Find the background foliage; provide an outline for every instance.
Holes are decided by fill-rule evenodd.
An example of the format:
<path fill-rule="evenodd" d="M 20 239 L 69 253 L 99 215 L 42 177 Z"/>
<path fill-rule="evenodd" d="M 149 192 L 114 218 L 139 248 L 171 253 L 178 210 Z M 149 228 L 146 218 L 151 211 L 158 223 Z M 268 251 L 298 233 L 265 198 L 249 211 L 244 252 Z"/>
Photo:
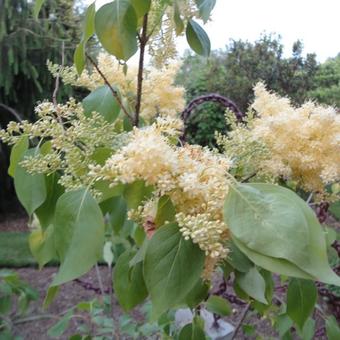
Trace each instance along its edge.
<path fill-rule="evenodd" d="M 227 45 L 225 50 L 214 51 L 208 61 L 198 56 L 188 54 L 184 57 L 182 69 L 178 77 L 178 82 L 186 87 L 187 101 L 191 100 L 199 95 L 215 92 L 225 96 L 234 101 L 244 113 L 253 98 L 253 87 L 258 81 L 263 80 L 271 90 L 283 95 L 288 96 L 297 104 L 304 102 L 308 96 L 308 92 L 315 88 L 315 79 L 319 66 L 314 53 L 303 56 L 303 44 L 299 41 L 295 42 L 291 57 L 284 57 L 283 52 L 283 45 L 279 36 L 273 35 L 264 35 L 253 43 L 245 41 L 232 41 Z M 223 131 L 224 124 L 224 108 L 214 104 L 204 104 L 197 110 L 188 127 L 188 137 L 190 142 L 206 145 L 214 145 L 214 130 Z"/>
<path fill-rule="evenodd" d="M 10 120 L 15 120 L 19 118 L 13 115 L 13 111 L 22 119 L 34 120 L 34 107 L 38 101 L 52 96 L 54 81 L 46 67 L 46 60 L 61 63 L 62 57 L 62 47 L 64 43 L 64 54 L 65 64 L 71 64 L 73 59 L 73 53 L 75 46 L 75 42 L 79 40 L 80 33 L 79 28 L 80 22 L 79 9 L 75 8 L 75 0 L 48 0 L 42 9 L 38 21 L 32 17 L 32 11 L 33 3 L 26 0 L 5 0 L 0 2 L 0 127 L 4 128 Z M 8 211 L 13 203 L 14 194 L 11 181 L 7 174 L 7 170 L 9 163 L 9 153 L 7 147 L 0 143 L 0 172 L 1 180 L 0 203 L 0 212 Z M 59 92 L 60 99 L 72 95 L 72 88 L 63 86 Z"/>

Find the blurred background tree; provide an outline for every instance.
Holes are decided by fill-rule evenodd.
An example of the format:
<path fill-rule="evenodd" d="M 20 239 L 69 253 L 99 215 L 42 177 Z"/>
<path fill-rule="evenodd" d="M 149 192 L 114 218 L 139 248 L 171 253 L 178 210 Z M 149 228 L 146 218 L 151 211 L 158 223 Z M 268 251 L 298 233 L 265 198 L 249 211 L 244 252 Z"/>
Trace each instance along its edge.
<path fill-rule="evenodd" d="M 80 18 L 74 0 L 50 0 L 43 6 L 38 20 L 34 20 L 32 13 L 33 2 L 25 0 L 0 0 L 0 128 L 6 126 L 10 120 L 25 119 L 34 120 L 34 106 L 37 101 L 47 98 L 51 98 L 55 81 L 47 70 L 46 63 L 47 59 L 57 63 L 61 63 L 63 49 L 65 64 L 71 64 L 73 59 L 73 52 L 76 44 L 79 40 L 79 26 Z M 9 151 L 4 145 L 0 143 L 0 175 L 1 180 L 0 187 L 0 212 L 7 212 L 13 205 L 14 193 L 12 189 L 12 183 L 7 174 Z M 71 87 L 62 86 L 59 92 L 59 99 L 65 98 L 73 93 Z"/>
<path fill-rule="evenodd" d="M 233 100 L 244 113 L 253 98 L 253 85 L 261 80 L 265 82 L 269 89 L 290 97 L 295 104 L 300 104 L 307 99 L 308 91 L 315 89 L 314 78 L 319 68 L 315 54 L 308 54 L 303 58 L 303 44 L 299 41 L 294 43 L 291 57 L 283 57 L 283 46 L 280 37 L 275 35 L 264 35 L 253 43 L 245 41 L 231 41 L 225 50 L 214 51 L 209 61 L 200 57 L 187 54 L 184 58 L 182 67 L 177 79 L 178 83 L 186 87 L 187 102 L 200 95 L 216 92 Z M 226 129 L 224 118 L 224 108 L 212 103 L 206 103 L 197 109 L 188 126 L 188 142 L 214 146 L 214 130 L 222 131 Z"/>
<path fill-rule="evenodd" d="M 314 81 L 315 85 L 315 89 L 308 92 L 308 96 L 315 99 L 319 102 L 329 105 L 333 105 L 340 108 L 340 53 L 335 58 L 331 58 L 321 65 L 317 73 L 316 73 Z"/>

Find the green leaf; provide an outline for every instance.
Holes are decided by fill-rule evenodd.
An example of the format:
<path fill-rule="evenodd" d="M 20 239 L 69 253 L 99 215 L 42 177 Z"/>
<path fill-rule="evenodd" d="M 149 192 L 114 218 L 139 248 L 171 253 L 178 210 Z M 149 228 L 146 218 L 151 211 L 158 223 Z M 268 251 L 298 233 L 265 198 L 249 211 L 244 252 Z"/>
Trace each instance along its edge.
<path fill-rule="evenodd" d="M 89 7 L 88 5 L 87 11 L 86 9 L 83 25 L 83 41 L 86 43 L 91 36 L 95 33 L 95 2 L 93 2 Z"/>
<path fill-rule="evenodd" d="M 117 195 L 118 196 L 122 195 L 126 187 L 122 184 L 118 184 L 114 187 L 110 187 L 110 183 L 107 181 L 103 180 L 99 180 L 94 183 L 94 188 L 100 192 L 101 194 L 100 199 L 100 203 L 103 203 L 107 201 L 112 198 L 114 199 Z"/>
<path fill-rule="evenodd" d="M 145 260 L 144 259 L 146 252 L 149 240 L 150 239 L 145 238 L 143 243 L 136 253 L 135 256 L 131 259 L 129 263 L 130 267 L 135 266 L 136 264 L 141 262 Z"/>
<path fill-rule="evenodd" d="M 207 22 L 210 16 L 211 12 L 215 6 L 216 2 L 216 0 L 195 0 L 197 7 L 198 7 L 200 16 L 204 22 L 205 23 Z"/>
<path fill-rule="evenodd" d="M 73 310 L 69 310 L 58 322 L 49 329 L 47 333 L 49 337 L 58 338 L 65 332 L 69 325 L 69 323 L 73 315 Z"/>
<path fill-rule="evenodd" d="M 295 277 L 307 279 L 313 279 L 313 277 L 299 268 L 293 264 L 285 260 L 267 256 L 256 252 L 250 249 L 245 246 L 234 237 L 233 236 L 233 241 L 241 251 L 249 257 L 255 264 L 268 270 L 272 272 L 281 274 L 282 275 Z"/>
<path fill-rule="evenodd" d="M 239 286 L 243 291 L 256 300 L 264 304 L 268 304 L 268 301 L 266 300 L 265 293 L 266 288 L 265 281 L 261 275 L 255 267 L 251 267 L 248 272 L 244 273 L 237 273 L 236 277 L 236 281 Z"/>
<path fill-rule="evenodd" d="M 293 325 L 293 321 L 291 320 L 287 314 L 281 314 L 276 317 L 275 323 L 275 327 L 279 334 L 280 339 L 288 332 Z"/>
<path fill-rule="evenodd" d="M 208 36 L 202 27 L 197 23 L 191 19 L 190 19 L 187 24 L 186 32 L 186 36 L 188 43 L 192 50 L 196 52 L 196 53 L 205 57 L 209 57 L 211 47 L 209 38 Z"/>
<path fill-rule="evenodd" d="M 314 282 L 308 280 L 296 279 L 292 279 L 289 284 L 287 294 L 287 314 L 300 328 L 302 330 L 305 323 L 314 310 L 314 307 L 317 300 L 317 290 L 315 286 Z"/>
<path fill-rule="evenodd" d="M 185 301 L 185 298 L 198 281 L 202 272 L 204 264 L 204 254 L 199 248 L 190 241 L 185 241 L 178 229 L 178 225 L 174 224 L 168 224 L 157 230 L 148 244 L 144 262 L 144 277 L 153 305 L 155 314 L 159 314 L 176 305 Z"/>
<path fill-rule="evenodd" d="M 150 9 L 151 4 L 151 0 L 130 0 L 131 3 L 135 11 L 138 18 L 143 17 Z"/>
<path fill-rule="evenodd" d="M 299 331 L 300 334 L 303 340 L 311 340 L 314 338 L 315 330 L 315 322 L 312 318 L 308 318 L 308 319 L 305 323 L 302 332 Z"/>
<path fill-rule="evenodd" d="M 175 0 L 174 3 L 174 19 L 176 34 L 177 36 L 181 34 L 183 32 L 184 28 L 184 24 L 182 19 L 181 18 L 179 10 L 178 0 Z"/>
<path fill-rule="evenodd" d="M 143 275 L 142 263 L 140 262 L 134 266 L 130 267 L 129 263 L 133 258 L 137 252 L 126 250 L 119 258 L 116 264 L 113 279 L 114 290 L 118 299 L 119 303 L 125 311 L 129 311 L 137 305 L 144 301 L 148 294 L 145 285 Z"/>
<path fill-rule="evenodd" d="M 228 301 L 219 296 L 213 295 L 211 296 L 210 296 L 206 303 L 206 309 L 213 313 L 223 316 L 226 316 L 231 314 L 231 307 Z"/>
<path fill-rule="evenodd" d="M 117 118 L 119 114 L 120 107 L 117 101 L 114 97 L 110 89 L 107 85 L 105 85 L 98 88 L 93 91 L 86 97 L 84 99 L 82 103 L 84 108 L 84 112 L 85 116 L 90 117 L 94 111 L 100 114 L 110 123 L 114 122 Z"/>
<path fill-rule="evenodd" d="M 46 308 L 51 304 L 57 295 L 59 291 L 59 286 L 50 286 L 47 291 L 45 298 L 44 297 L 43 307 Z"/>
<path fill-rule="evenodd" d="M 82 31 L 83 31 L 82 39 L 78 45 L 77 46 L 74 53 L 74 63 L 76 67 L 77 71 L 79 75 L 81 74 L 85 66 L 86 57 L 85 54 L 85 47 L 87 42 L 90 38 L 95 32 L 95 2 L 93 2 L 87 9 L 85 13 L 85 17 L 84 18 Z"/>
<path fill-rule="evenodd" d="M 64 188 L 58 183 L 59 177 L 57 173 L 52 174 L 45 177 L 47 196 L 45 201 L 40 207 L 36 209 L 35 213 L 39 220 L 40 224 L 43 229 L 46 229 L 49 225 L 53 223 L 54 215 L 55 211 L 56 203 L 58 199 L 64 192 Z"/>
<path fill-rule="evenodd" d="M 28 148 L 29 144 L 28 137 L 26 136 L 22 136 L 19 140 L 13 147 L 11 151 L 10 160 L 10 165 L 8 169 L 8 174 L 12 177 L 14 177 L 15 171 L 16 168 L 23 155 L 26 151 Z"/>
<path fill-rule="evenodd" d="M 231 231 L 233 241 L 254 263 L 268 270 L 285 275 L 305 278 L 309 278 L 331 284 L 340 285 L 340 278 L 333 272 L 328 263 L 326 244 L 323 230 L 318 222 L 314 213 L 303 200 L 290 190 L 273 184 L 253 184 L 240 184 L 230 190 L 225 202 L 224 218 Z"/>
<path fill-rule="evenodd" d="M 33 15 L 34 19 L 36 19 L 37 21 L 39 13 L 43 4 L 44 4 L 45 0 L 35 0 L 34 6 L 33 9 Z"/>
<path fill-rule="evenodd" d="M 256 334 L 256 326 L 254 325 L 253 325 L 246 324 L 242 325 L 242 330 L 245 336 L 252 336 Z"/>
<path fill-rule="evenodd" d="M 268 309 L 271 307 L 271 303 L 274 291 L 274 283 L 272 275 L 272 273 L 261 268 L 260 273 L 263 278 L 265 282 L 266 289 L 265 290 L 265 297 L 268 302 L 268 305 L 255 301 L 252 303 L 252 307 L 258 311 L 259 313 L 263 313 Z"/>
<path fill-rule="evenodd" d="M 104 226 L 103 217 L 100 209 L 97 203 L 87 190 L 82 189 L 65 193 L 59 199 L 56 206 L 54 227 L 55 229 L 55 244 L 57 253 L 61 261 L 61 266 L 59 271 L 53 281 L 51 286 L 56 286 L 76 278 L 86 273 L 97 261 L 101 257 L 104 240 Z"/>
<path fill-rule="evenodd" d="M 145 182 L 141 180 L 138 180 L 134 182 L 127 185 L 126 186 L 124 193 L 124 197 L 127 203 L 128 209 L 136 209 L 141 203 L 143 201 L 150 197 L 153 191 L 153 190 L 152 186 L 146 186 Z"/>
<path fill-rule="evenodd" d="M 182 328 L 178 337 L 178 340 L 205 340 L 206 338 L 203 326 L 203 321 L 200 317 L 195 317 L 192 323 L 186 325 Z"/>
<path fill-rule="evenodd" d="M 54 242 L 54 228 L 52 224 L 45 230 L 39 229 L 32 231 L 29 237 L 29 243 L 30 249 L 34 257 L 38 263 L 41 270 L 44 265 L 57 257 Z"/>
<path fill-rule="evenodd" d="M 340 201 L 339 201 L 332 203 L 330 206 L 329 210 L 336 219 L 340 220 Z"/>
<path fill-rule="evenodd" d="M 106 161 L 113 153 L 112 149 L 111 148 L 103 147 L 98 147 L 100 148 L 96 148 L 94 152 L 91 156 L 90 158 L 100 165 L 104 165 Z"/>
<path fill-rule="evenodd" d="M 229 256 L 228 254 L 227 262 L 240 272 L 244 272 L 245 273 L 249 271 L 254 265 L 244 253 L 236 246 L 234 242 L 231 241 L 228 247 L 230 251 Z"/>
<path fill-rule="evenodd" d="M 12 304 L 12 300 L 11 295 L 7 295 L 5 296 L 0 296 L 0 315 L 4 315 L 8 314 L 11 310 Z M 1 332 L 0 334 L 1 336 Z"/>
<path fill-rule="evenodd" d="M 74 53 L 73 59 L 78 75 L 80 75 L 83 71 L 85 67 L 86 62 L 85 49 L 85 45 L 84 41 L 81 41 L 77 46 Z"/>
<path fill-rule="evenodd" d="M 155 223 L 157 227 L 162 226 L 166 221 L 169 222 L 174 222 L 176 213 L 175 208 L 170 198 L 170 197 L 165 195 L 161 197 L 158 201 L 157 211 L 155 219 Z"/>
<path fill-rule="evenodd" d="M 112 200 L 112 208 L 110 214 L 110 220 L 113 230 L 116 234 L 119 234 L 119 231 L 122 229 L 127 218 L 127 208 L 126 203 L 122 196 L 117 196 L 119 197 L 113 197 Z"/>
<path fill-rule="evenodd" d="M 19 164 L 18 164 L 15 170 L 14 179 L 14 184 L 18 199 L 25 209 L 29 215 L 32 215 L 35 210 L 43 204 L 47 196 L 45 177 L 43 174 L 35 174 L 33 175 L 29 173 Z M 21 160 L 28 156 L 32 156 L 36 154 L 36 149 L 29 149 L 22 156 Z"/>
<path fill-rule="evenodd" d="M 338 323 L 334 316 L 330 316 L 326 321 L 326 329 L 328 340 L 336 340 L 340 339 L 340 328 Z"/>
<path fill-rule="evenodd" d="M 190 308 L 194 308 L 198 305 L 204 300 L 205 300 L 208 294 L 210 287 L 208 283 L 204 281 L 200 278 L 195 285 L 188 294 L 185 299 L 185 304 Z"/>
<path fill-rule="evenodd" d="M 116 0 L 103 6 L 98 10 L 95 16 L 95 28 L 98 38 L 102 45 L 109 53 L 122 60 L 126 61 L 137 52 L 137 38 L 136 34 L 137 26 L 137 17 L 134 9 L 129 0 Z"/>

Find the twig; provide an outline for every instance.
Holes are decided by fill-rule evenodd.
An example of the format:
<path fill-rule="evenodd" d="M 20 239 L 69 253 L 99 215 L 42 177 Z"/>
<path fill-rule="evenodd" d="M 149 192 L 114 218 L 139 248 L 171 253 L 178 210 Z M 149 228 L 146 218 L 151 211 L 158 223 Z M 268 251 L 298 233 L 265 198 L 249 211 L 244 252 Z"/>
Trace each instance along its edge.
<path fill-rule="evenodd" d="M 55 86 L 52 97 L 52 101 L 55 108 L 57 108 L 57 95 L 59 90 L 60 82 L 60 68 L 59 71 L 56 77 L 55 84 Z M 64 65 L 64 63 L 65 55 L 64 57 L 65 51 L 65 43 L 66 42 L 62 41 L 62 47 L 61 56 L 62 60 L 61 61 L 61 69 Z"/>
<path fill-rule="evenodd" d="M 22 120 L 19 114 L 12 108 L 2 103 L 0 103 L 0 107 L 4 108 L 7 111 L 14 116 L 17 121 L 19 122 L 23 121 Z"/>
<path fill-rule="evenodd" d="M 232 340 L 236 339 L 236 336 L 246 316 L 250 308 L 251 304 L 252 303 L 248 303 L 243 311 L 242 315 L 241 315 L 240 319 L 237 324 L 234 331 L 233 335 L 231 339 Z"/>
<path fill-rule="evenodd" d="M 44 319 L 59 319 L 59 317 L 51 314 L 46 314 L 42 315 L 37 315 L 24 318 L 15 320 L 14 319 L 13 324 L 19 324 L 34 321 Z"/>
<path fill-rule="evenodd" d="M 130 119 L 131 123 L 135 122 L 134 121 L 130 114 L 129 114 L 127 110 L 123 104 L 119 95 L 117 92 L 111 85 L 96 63 L 88 53 L 86 53 L 86 56 L 87 58 L 94 67 L 100 76 L 101 76 L 105 83 L 109 88 L 112 94 L 117 101 L 119 105 L 123 111 L 126 116 Z"/>
<path fill-rule="evenodd" d="M 140 50 L 139 63 L 137 81 L 137 94 L 135 110 L 135 114 L 134 125 L 138 127 L 139 121 L 139 119 L 141 104 L 142 93 L 143 75 L 145 49 L 148 39 L 149 38 L 147 34 L 148 14 L 145 14 L 143 20 L 142 32 L 139 36 L 140 46 Z"/>
<path fill-rule="evenodd" d="M 255 173 L 253 173 L 250 175 L 241 180 L 241 183 L 244 183 L 251 179 L 257 175 L 256 171 Z"/>
<path fill-rule="evenodd" d="M 310 204 L 311 201 L 313 197 L 313 194 L 315 193 L 311 192 L 307 199 L 306 203 L 309 204 Z"/>
<path fill-rule="evenodd" d="M 103 295 L 104 297 L 105 292 L 104 291 L 103 284 L 101 276 L 99 269 L 99 268 L 98 264 L 95 265 L 96 271 L 96 273 L 100 289 L 102 297 Z"/>
<path fill-rule="evenodd" d="M 108 265 L 109 281 L 109 290 L 110 302 L 112 314 L 113 316 L 113 311 L 114 297 L 113 286 L 112 282 L 113 274 L 112 265 L 110 264 Z"/>

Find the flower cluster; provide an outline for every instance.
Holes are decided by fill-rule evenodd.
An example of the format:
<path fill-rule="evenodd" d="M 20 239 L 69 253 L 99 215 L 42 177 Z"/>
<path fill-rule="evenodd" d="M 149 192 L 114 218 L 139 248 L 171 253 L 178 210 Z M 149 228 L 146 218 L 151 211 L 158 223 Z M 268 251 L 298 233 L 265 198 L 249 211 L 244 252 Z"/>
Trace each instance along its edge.
<path fill-rule="evenodd" d="M 88 177 L 89 165 L 96 162 L 96 153 L 98 149 L 105 148 L 112 150 L 120 146 L 120 137 L 118 137 L 113 124 L 106 122 L 102 116 L 94 112 L 89 118 L 85 116 L 81 104 L 71 98 L 66 104 L 53 105 L 53 103 L 47 102 L 40 103 L 35 109 L 38 119 L 34 124 L 27 121 L 23 121 L 19 123 L 12 122 L 8 125 L 7 130 L 0 130 L 0 138 L 5 142 L 9 144 L 15 144 L 22 136 L 27 136 L 32 144 L 36 146 L 37 151 L 34 156 L 25 157 L 21 163 L 30 173 L 44 173 L 49 174 L 58 171 L 61 173 L 60 184 L 64 186 L 67 190 L 72 190 L 82 186 L 86 186 L 90 184 L 91 179 Z M 43 151 L 47 148 L 47 152 Z"/>
<path fill-rule="evenodd" d="M 142 180 L 155 188 L 154 197 L 136 211 L 145 218 L 154 215 L 154 203 L 157 198 L 165 195 L 169 196 L 177 212 L 176 219 L 185 238 L 190 238 L 204 250 L 206 255 L 217 260 L 227 257 L 227 249 L 225 243 L 229 238 L 228 229 L 222 219 L 224 199 L 228 191 L 228 179 L 226 174 L 230 165 L 229 159 L 222 155 L 198 146 L 187 145 L 180 147 L 171 144 L 169 136 L 169 125 L 157 123 L 143 129 L 135 128 L 129 143 L 108 159 L 103 167 L 93 167 L 92 174 L 96 179 L 103 179 L 109 181 L 113 186 L 119 183 L 131 183 L 137 180 Z M 164 126 L 166 126 L 166 136 L 164 132 Z M 136 216 L 135 212 L 129 216 Z"/>
<path fill-rule="evenodd" d="M 319 193 L 323 193 L 326 185 L 340 180 L 340 116 L 333 107 L 319 106 L 312 102 L 307 102 L 300 107 L 294 107 L 287 98 L 282 98 L 268 91 L 263 83 L 255 85 L 255 100 L 251 107 L 255 112 L 255 117 L 248 126 L 239 127 L 232 133 L 225 151 L 229 155 L 228 148 L 233 142 L 241 144 L 244 139 L 260 148 L 251 147 L 249 152 L 254 154 L 253 160 L 259 155 L 256 166 L 258 172 L 266 173 L 276 178 L 283 178 L 294 181 L 297 185 L 307 191 Z M 259 150 L 266 150 L 261 154 Z"/>
<path fill-rule="evenodd" d="M 149 122 L 158 116 L 170 116 L 174 117 L 183 110 L 185 105 L 184 94 L 184 88 L 179 86 L 174 86 L 174 80 L 179 67 L 179 64 L 172 64 L 160 69 L 154 68 L 145 69 L 141 107 L 141 116 Z M 135 66 L 130 66 L 124 71 L 124 66 L 120 65 L 113 57 L 105 53 L 100 53 L 98 57 L 98 66 L 110 84 L 117 86 L 124 97 L 127 98 L 132 108 L 135 108 L 135 96 L 137 85 L 137 74 L 138 70 Z M 48 63 L 48 67 L 53 76 L 60 74 L 60 76 L 66 84 L 84 87 L 92 91 L 100 86 L 104 85 L 104 81 L 100 74 L 95 69 L 90 72 L 85 69 L 79 78 L 74 67 L 65 67 Z"/>
<path fill-rule="evenodd" d="M 152 63 L 157 67 L 169 63 L 170 60 L 177 58 L 177 52 L 175 39 L 179 35 L 184 35 L 183 31 L 179 32 L 176 27 L 174 17 L 180 13 L 186 18 L 199 17 L 199 12 L 197 9 L 197 4 L 194 0 L 184 1 L 178 1 L 170 7 L 168 0 L 153 0 L 152 3 L 149 15 L 148 27 L 148 34 L 150 38 L 148 45 L 149 49 L 149 53 L 152 58 Z M 178 13 L 175 14 L 175 10 L 176 6 Z"/>

